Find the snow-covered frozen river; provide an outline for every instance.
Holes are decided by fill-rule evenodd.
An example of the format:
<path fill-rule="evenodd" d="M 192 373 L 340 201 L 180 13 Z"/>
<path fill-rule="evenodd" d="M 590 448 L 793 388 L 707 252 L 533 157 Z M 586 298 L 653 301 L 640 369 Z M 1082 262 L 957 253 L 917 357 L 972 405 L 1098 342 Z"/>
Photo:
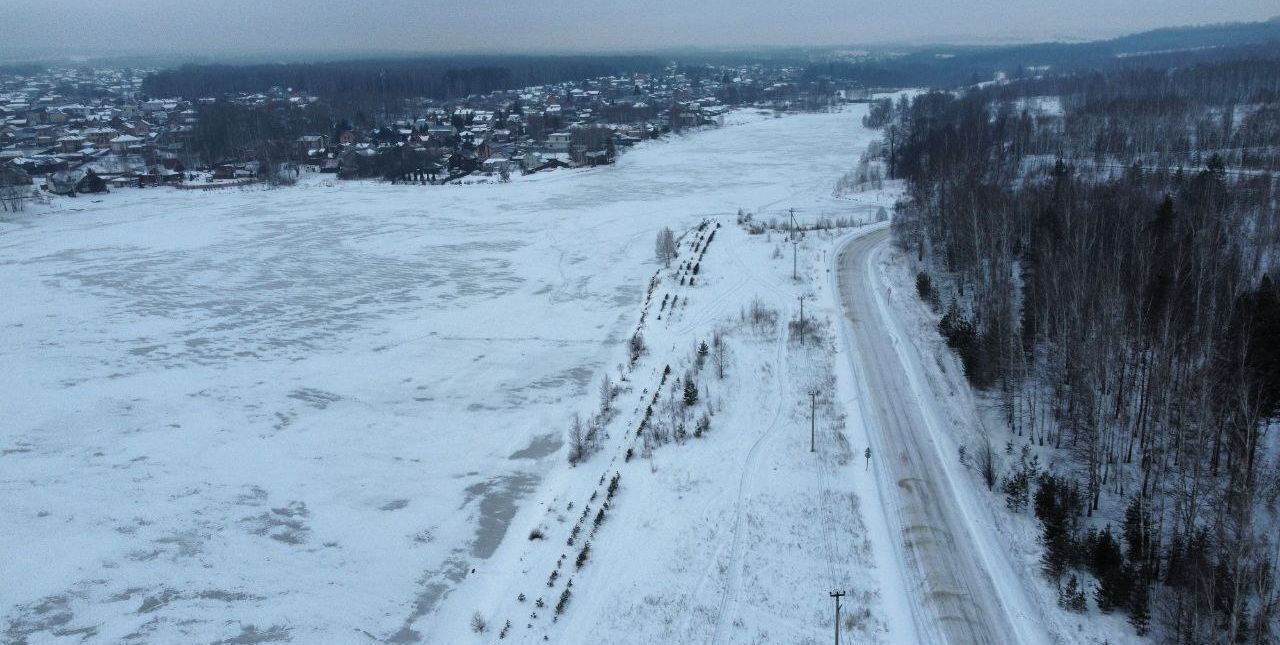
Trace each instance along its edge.
<path fill-rule="evenodd" d="M 570 402 L 586 397 L 633 324 L 653 262 L 653 237 L 660 226 L 682 227 L 712 214 L 730 222 L 739 206 L 773 215 L 790 206 L 821 208 L 839 174 L 855 165 L 863 136 L 854 112 L 768 118 L 740 112 L 723 128 L 641 145 L 609 168 L 549 173 L 504 184 L 434 187 L 328 182 L 313 176 L 297 188 L 214 193 L 124 190 L 96 199 L 82 197 L 0 222 L 0 526 L 0 629 L 6 641 L 209 642 L 416 640 L 443 592 L 498 546 L 519 503 L 557 459 Z"/>

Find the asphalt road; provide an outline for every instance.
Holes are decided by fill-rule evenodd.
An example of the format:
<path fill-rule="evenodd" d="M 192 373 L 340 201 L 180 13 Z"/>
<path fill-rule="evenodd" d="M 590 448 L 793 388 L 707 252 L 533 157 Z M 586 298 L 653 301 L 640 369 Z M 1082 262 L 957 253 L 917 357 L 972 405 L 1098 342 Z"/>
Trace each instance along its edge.
<path fill-rule="evenodd" d="M 898 551 L 903 559 L 916 606 L 917 631 L 924 642 L 1013 644 L 1020 642 L 975 543 L 974 536 L 960 510 L 953 490 L 944 477 L 939 455 L 926 426 L 921 407 L 880 308 L 876 303 L 869 260 L 876 248 L 888 241 L 889 231 L 885 229 L 853 238 L 840 250 L 837 259 L 837 284 L 843 305 L 848 353 L 862 386 L 868 434 L 873 452 L 872 465 L 881 481 L 883 494 L 896 496 L 896 510 L 887 514 L 901 538 Z"/>

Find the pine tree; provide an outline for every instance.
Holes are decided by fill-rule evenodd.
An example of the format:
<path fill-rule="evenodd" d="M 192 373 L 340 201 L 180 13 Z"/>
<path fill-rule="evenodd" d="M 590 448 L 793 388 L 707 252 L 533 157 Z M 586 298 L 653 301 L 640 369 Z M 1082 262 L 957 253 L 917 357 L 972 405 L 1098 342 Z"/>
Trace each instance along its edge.
<path fill-rule="evenodd" d="M 1105 613 L 1126 606 L 1135 571 L 1131 566 L 1126 566 L 1119 546 L 1114 538 L 1108 525 L 1093 541 L 1090 563 L 1091 570 L 1100 583 L 1094 595 L 1099 609 Z"/>
<path fill-rule="evenodd" d="M 1059 605 L 1065 609 L 1078 613 L 1084 613 L 1087 609 L 1087 599 L 1084 590 L 1079 581 L 1077 575 L 1071 575 L 1068 580 L 1065 586 L 1060 589 L 1058 601 Z"/>
<path fill-rule="evenodd" d="M 691 378 L 686 378 L 683 391 L 683 400 L 686 406 L 692 406 L 696 404 L 698 400 L 698 393 L 697 386 Z"/>
<path fill-rule="evenodd" d="M 1080 504 L 1078 492 L 1068 480 L 1057 477 L 1049 473 L 1042 473 L 1038 479 L 1038 484 L 1034 499 L 1035 516 L 1042 522 L 1042 539 L 1046 549 L 1041 561 L 1045 574 L 1053 580 L 1058 580 L 1075 560 L 1075 541 L 1072 536 L 1070 523 L 1073 515 L 1078 512 Z"/>
<path fill-rule="evenodd" d="M 1150 620 L 1149 588 L 1145 584 L 1134 584 L 1130 592 L 1128 602 L 1129 622 L 1134 628 L 1138 636 L 1144 636 L 1148 633 Z"/>

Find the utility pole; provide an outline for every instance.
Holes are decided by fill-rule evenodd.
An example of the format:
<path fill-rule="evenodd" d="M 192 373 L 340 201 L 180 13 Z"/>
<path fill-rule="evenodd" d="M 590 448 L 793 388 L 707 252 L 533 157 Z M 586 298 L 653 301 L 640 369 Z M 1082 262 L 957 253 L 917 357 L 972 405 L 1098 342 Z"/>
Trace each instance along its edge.
<path fill-rule="evenodd" d="M 789 209 L 791 223 L 790 232 L 791 241 L 793 245 L 793 281 L 798 280 L 798 276 L 797 265 L 798 267 L 797 257 L 798 237 L 796 233 L 797 227 L 794 215 L 794 208 Z"/>
<path fill-rule="evenodd" d="M 811 452 L 816 452 L 816 397 L 818 393 L 817 389 L 811 389 L 808 393 L 811 398 Z"/>
<path fill-rule="evenodd" d="M 845 595 L 845 591 L 833 591 L 829 594 L 835 601 L 835 645 L 839 645 L 840 637 L 840 618 L 841 598 Z"/>
<path fill-rule="evenodd" d="M 804 312 L 804 302 L 805 296 L 800 294 L 799 298 L 800 308 L 800 340 L 802 345 L 805 344 L 805 340 L 806 330 Z"/>
<path fill-rule="evenodd" d="M 798 241 L 794 239 L 792 240 L 793 247 L 793 281 L 798 281 L 798 262 L 797 257 Z"/>

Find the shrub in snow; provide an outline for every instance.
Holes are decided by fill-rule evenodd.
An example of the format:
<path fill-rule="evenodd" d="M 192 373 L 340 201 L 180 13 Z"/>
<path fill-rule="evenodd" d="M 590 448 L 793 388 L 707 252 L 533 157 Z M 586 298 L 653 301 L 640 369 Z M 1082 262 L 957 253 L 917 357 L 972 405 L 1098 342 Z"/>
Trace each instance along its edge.
<path fill-rule="evenodd" d="M 568 603 L 572 592 L 567 587 L 563 591 L 555 608 L 555 613 L 558 615 L 562 614 Z"/>
<path fill-rule="evenodd" d="M 753 299 L 748 312 L 743 312 L 743 318 L 749 321 L 751 326 L 754 331 L 771 331 L 777 322 L 778 315 L 777 311 L 766 307 L 758 297 Z"/>
<path fill-rule="evenodd" d="M 700 438 L 709 428 L 711 422 L 710 417 L 708 414 L 704 412 L 695 425 L 694 436 Z"/>
<path fill-rule="evenodd" d="M 569 431 L 570 447 L 568 458 L 571 464 L 576 464 L 586 457 L 586 434 L 580 417 L 575 413 L 571 422 Z"/>
<path fill-rule="evenodd" d="M 487 624 L 482 615 L 478 611 L 472 617 L 470 625 L 473 632 L 478 633 L 483 633 L 487 628 Z"/>
<path fill-rule="evenodd" d="M 581 569 L 589 557 L 591 544 L 589 541 L 585 543 L 576 560 L 576 568 Z"/>
<path fill-rule="evenodd" d="M 531 541 L 544 539 L 545 535 L 541 528 L 534 528 L 534 529 L 530 531 L 528 538 Z"/>
<path fill-rule="evenodd" d="M 996 465 L 996 459 L 989 441 L 984 437 L 976 455 L 976 465 L 983 479 L 989 490 L 993 490 L 997 480 Z"/>
<path fill-rule="evenodd" d="M 643 336 L 640 332 L 636 332 L 631 338 L 629 342 L 629 347 L 630 361 L 634 364 L 645 351 L 646 348 Z"/>
<path fill-rule="evenodd" d="M 600 407 L 602 414 L 607 414 L 610 410 L 615 393 L 613 384 L 608 374 L 606 373 L 601 383 L 599 392 L 600 400 Z"/>

